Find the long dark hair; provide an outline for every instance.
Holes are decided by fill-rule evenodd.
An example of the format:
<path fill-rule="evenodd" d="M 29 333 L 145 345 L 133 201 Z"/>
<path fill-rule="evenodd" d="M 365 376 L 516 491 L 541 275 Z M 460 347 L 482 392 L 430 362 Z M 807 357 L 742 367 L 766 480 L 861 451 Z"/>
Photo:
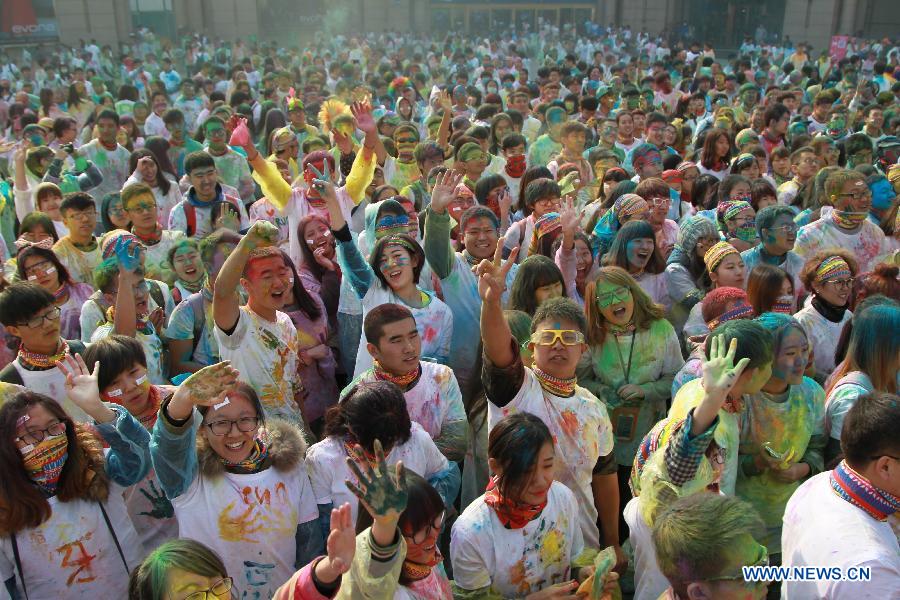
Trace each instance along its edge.
<path fill-rule="evenodd" d="M 88 497 L 90 491 L 99 500 L 106 500 L 109 492 L 109 481 L 105 471 L 102 446 L 98 439 L 83 425 L 75 423 L 58 402 L 47 396 L 26 390 L 15 395 L 0 408 L 0 468 L 4 474 L 0 481 L 0 533 L 7 535 L 29 528 L 36 528 L 51 517 L 52 509 L 47 499 L 29 477 L 24 467 L 24 458 L 15 444 L 17 421 L 33 406 L 40 406 L 53 417 L 66 425 L 67 457 L 62 469 L 56 496 L 62 503 Z"/>
<path fill-rule="evenodd" d="M 292 289 L 294 301 L 302 312 L 312 321 L 318 320 L 322 315 L 319 305 L 305 288 L 298 274 L 296 267 L 287 253 L 282 250 L 282 256 L 286 265 L 291 271 L 293 280 Z"/>
<path fill-rule="evenodd" d="M 325 415 L 324 435 L 342 438 L 351 438 L 369 453 L 374 452 L 374 442 L 377 438 L 382 444 L 386 453 L 394 446 L 407 442 L 411 436 L 411 422 L 403 393 L 393 382 L 377 381 L 371 383 L 359 384 L 350 389 L 337 405 L 330 408 Z"/>
<path fill-rule="evenodd" d="M 28 281 L 25 271 L 25 265 L 26 259 L 35 256 L 51 262 L 57 270 L 58 278 L 61 285 L 71 284 L 72 280 L 69 271 L 52 250 L 41 248 L 34 246 L 29 246 L 21 250 L 16 257 L 16 267 L 19 280 L 24 281 Z"/>
<path fill-rule="evenodd" d="M 165 171 L 161 167 L 158 159 L 155 153 L 145 148 L 135 150 L 131 153 L 129 161 L 129 172 L 134 173 L 137 167 L 138 161 L 142 158 L 148 157 L 152 159 L 156 165 L 157 170 L 156 179 L 156 184 L 162 191 L 164 195 L 168 194 L 171 186 L 171 183 L 165 175 Z"/>
<path fill-rule="evenodd" d="M 717 162 L 719 159 L 716 154 L 716 145 L 720 137 L 724 137 L 729 143 L 729 150 L 721 160 L 727 165 L 730 156 L 731 140 L 728 133 L 722 129 L 714 128 L 707 131 L 702 148 L 700 164 L 704 167 L 711 170 L 716 170 L 722 163 Z"/>
<path fill-rule="evenodd" d="M 154 156 L 156 160 L 158 171 L 167 173 L 177 179 L 177 173 L 168 156 L 168 152 L 170 148 L 170 144 L 166 139 L 159 136 L 152 136 L 145 139 L 144 149 L 149 150 Z"/>
<path fill-rule="evenodd" d="M 561 272 L 552 259 L 542 255 L 534 255 L 528 257 L 520 264 L 510 290 L 509 309 L 521 311 L 533 316 L 538 307 L 535 295 L 537 288 L 557 283 L 562 286 L 563 296 L 566 296 L 566 286 Z"/>
<path fill-rule="evenodd" d="M 627 271 L 629 267 L 627 247 L 628 242 L 638 239 L 649 239 L 654 242 L 652 254 L 644 271 L 653 274 L 662 273 L 665 269 L 665 260 L 660 253 L 655 241 L 655 237 L 652 227 L 646 221 L 630 221 L 622 226 L 615 237 L 609 250 L 603 259 L 604 266 L 617 266 Z"/>

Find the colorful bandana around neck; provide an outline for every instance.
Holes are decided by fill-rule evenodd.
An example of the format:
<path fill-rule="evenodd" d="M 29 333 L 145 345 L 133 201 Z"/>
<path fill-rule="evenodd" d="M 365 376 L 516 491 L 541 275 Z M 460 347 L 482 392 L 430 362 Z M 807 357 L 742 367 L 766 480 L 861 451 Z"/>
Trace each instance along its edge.
<path fill-rule="evenodd" d="M 443 562 L 443 557 L 438 548 L 435 547 L 433 559 L 426 564 L 418 563 L 405 559 L 402 568 L 402 572 L 406 579 L 413 582 L 422 580 L 430 575 L 434 567 Z"/>
<path fill-rule="evenodd" d="M 815 273 L 814 280 L 818 283 L 823 283 L 827 281 L 844 277 L 850 278 L 852 275 L 849 264 L 841 256 L 833 255 L 822 261 Z"/>
<path fill-rule="evenodd" d="M 47 355 L 29 351 L 25 349 L 23 345 L 19 345 L 18 357 L 21 362 L 38 369 L 50 369 L 55 367 L 57 362 L 62 361 L 70 352 L 68 343 L 64 339 L 60 339 L 60 343 L 55 354 Z"/>
<path fill-rule="evenodd" d="M 839 228 L 849 230 L 856 229 L 864 223 L 868 217 L 869 212 L 851 211 L 840 211 L 836 209 L 832 211 L 832 222 Z"/>
<path fill-rule="evenodd" d="M 544 372 L 535 365 L 532 370 L 543 390 L 558 397 L 570 397 L 574 395 L 577 382 L 577 377 L 568 378 L 564 379 L 555 377 Z"/>
<path fill-rule="evenodd" d="M 55 495 L 62 470 L 67 458 L 67 437 L 64 433 L 57 436 L 46 438 L 36 445 L 28 445 L 20 450 L 24 456 L 24 466 L 30 479 L 49 497 Z"/>
<path fill-rule="evenodd" d="M 530 522 L 538 517 L 547 505 L 547 501 L 537 505 L 530 505 L 507 499 L 501 496 L 497 482 L 496 475 L 489 480 L 484 497 L 485 503 L 494 510 L 502 525 L 507 529 L 522 529 Z"/>
<path fill-rule="evenodd" d="M 830 474 L 830 483 L 833 491 L 840 497 L 849 503 L 859 508 L 878 521 L 886 521 L 888 517 L 900 511 L 900 498 L 875 487 L 861 475 L 851 468 L 844 459 Z"/>
<path fill-rule="evenodd" d="M 379 362 L 375 359 L 373 368 L 376 380 L 387 381 L 395 384 L 403 391 L 419 378 L 421 374 L 421 362 L 417 364 L 417 368 L 403 375 L 396 375 L 383 369 Z"/>
<path fill-rule="evenodd" d="M 238 474 L 251 474 L 260 471 L 269 457 L 267 444 L 261 438 L 257 437 L 254 442 L 254 448 L 250 455 L 245 459 L 238 462 L 234 462 L 223 459 L 221 459 L 227 471 Z"/>

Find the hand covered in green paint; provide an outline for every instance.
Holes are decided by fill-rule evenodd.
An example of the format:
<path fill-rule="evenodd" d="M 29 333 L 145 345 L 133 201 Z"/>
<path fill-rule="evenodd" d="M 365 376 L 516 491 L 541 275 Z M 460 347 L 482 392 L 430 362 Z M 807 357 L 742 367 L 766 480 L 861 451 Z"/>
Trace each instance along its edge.
<path fill-rule="evenodd" d="M 395 468 L 389 470 L 386 464 L 384 452 L 380 441 L 375 440 L 374 445 L 376 460 L 374 468 L 370 467 L 366 460 L 361 455 L 361 448 L 357 447 L 359 453 L 355 460 L 347 459 L 348 464 L 358 481 L 356 485 L 347 479 L 346 485 L 358 498 L 361 504 L 370 514 L 376 522 L 396 523 L 407 505 L 408 495 L 402 461 L 398 462 Z"/>
<path fill-rule="evenodd" d="M 727 350 L 725 349 L 722 336 L 714 336 L 710 343 L 709 357 L 702 361 L 702 383 L 707 396 L 717 399 L 721 406 L 750 361 L 748 357 L 743 358 L 735 365 L 734 360 L 737 349 L 737 338 L 732 339 Z"/>
<path fill-rule="evenodd" d="M 148 516 L 155 519 L 164 519 L 174 517 L 174 510 L 173 506 L 162 490 L 157 488 L 153 479 L 149 479 L 150 493 L 140 486 L 138 489 L 141 493 L 150 503 L 153 508 L 149 511 L 143 511 L 138 514 Z"/>
<path fill-rule="evenodd" d="M 434 187 L 432 191 L 432 198 L 430 206 L 430 210 L 436 214 L 442 214 L 446 212 L 448 206 L 454 201 L 456 188 L 462 180 L 464 175 L 455 171 L 447 170 L 443 174 L 438 176 Z"/>
<path fill-rule="evenodd" d="M 168 414 L 174 419 L 179 420 L 187 418 L 195 406 L 214 406 L 225 401 L 227 393 L 236 385 L 239 372 L 232 367 L 230 361 L 224 361 L 203 368 L 188 377 L 178 388 L 168 406 Z"/>
<path fill-rule="evenodd" d="M 277 227 L 268 221 L 260 220 L 254 223 L 242 240 L 242 243 L 248 246 L 250 250 L 266 247 L 273 246 L 277 243 L 279 233 Z"/>

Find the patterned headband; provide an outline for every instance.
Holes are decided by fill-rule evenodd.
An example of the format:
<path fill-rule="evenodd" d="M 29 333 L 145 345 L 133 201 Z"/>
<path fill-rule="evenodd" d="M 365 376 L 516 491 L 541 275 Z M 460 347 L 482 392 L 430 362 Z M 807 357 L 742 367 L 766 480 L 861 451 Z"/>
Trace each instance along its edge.
<path fill-rule="evenodd" d="M 384 244 L 385 249 L 389 246 L 393 245 L 400 246 L 406 249 L 414 255 L 418 253 L 419 249 L 415 244 L 406 239 L 395 234 L 382 239 L 388 240 Z"/>
<path fill-rule="evenodd" d="M 53 238 L 46 238 L 36 242 L 32 242 L 26 239 L 20 237 L 14 242 L 17 252 L 17 254 L 27 248 L 32 247 L 48 250 L 52 250 L 54 243 Z"/>
<path fill-rule="evenodd" d="M 709 272 L 713 272 L 717 268 L 724 258 L 731 254 L 739 254 L 737 250 L 728 242 L 720 241 L 707 250 L 704 256 L 704 262 Z"/>
<path fill-rule="evenodd" d="M 847 277 L 851 277 L 851 272 L 850 267 L 846 260 L 839 256 L 834 255 L 824 259 L 817 269 L 815 275 L 815 281 L 820 283 L 830 280 L 836 279 L 843 276 Z"/>
<path fill-rule="evenodd" d="M 710 331 L 713 331 L 720 325 L 731 320 L 752 318 L 754 314 L 754 308 L 750 305 L 745 303 L 735 307 L 731 310 L 726 312 L 707 322 L 707 325 Z"/>
<path fill-rule="evenodd" d="M 614 214 L 620 219 L 623 217 L 629 217 L 640 213 L 649 211 L 649 206 L 645 200 L 640 196 L 632 193 L 628 193 L 623 195 L 615 201 L 613 209 Z"/>
<path fill-rule="evenodd" d="M 721 215 L 724 221 L 729 221 L 745 210 L 752 209 L 752 206 L 747 202 L 743 200 L 725 200 L 720 202 L 717 208 L 718 213 Z"/>

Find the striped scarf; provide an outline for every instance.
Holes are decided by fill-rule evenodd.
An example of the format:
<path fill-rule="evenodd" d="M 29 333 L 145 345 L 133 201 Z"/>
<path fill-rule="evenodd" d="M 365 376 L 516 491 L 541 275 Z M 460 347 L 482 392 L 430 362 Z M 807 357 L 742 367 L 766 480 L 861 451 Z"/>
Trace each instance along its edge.
<path fill-rule="evenodd" d="M 222 459 L 227 471 L 232 473 L 245 474 L 255 473 L 261 470 L 265 461 L 269 458 L 267 444 L 261 438 L 256 438 L 254 444 L 254 448 L 250 455 L 242 461 L 234 462 L 228 460 Z"/>
<path fill-rule="evenodd" d="M 830 474 L 830 481 L 832 489 L 838 496 L 856 507 L 861 509 L 878 521 L 885 521 L 890 516 L 900 511 L 900 498 L 875 487 L 861 475 L 851 468 L 846 461 L 842 461 Z"/>

